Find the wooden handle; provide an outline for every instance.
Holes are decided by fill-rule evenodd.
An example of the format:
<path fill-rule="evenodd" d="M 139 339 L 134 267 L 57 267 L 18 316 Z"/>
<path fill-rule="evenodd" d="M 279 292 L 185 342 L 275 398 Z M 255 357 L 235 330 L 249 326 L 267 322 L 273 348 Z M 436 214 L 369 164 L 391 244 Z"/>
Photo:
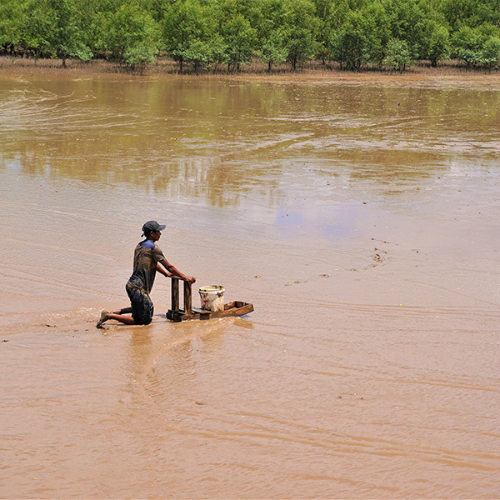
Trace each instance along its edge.
<path fill-rule="evenodd" d="M 192 290 L 191 283 L 184 281 L 184 310 L 186 314 L 191 314 L 192 312 Z"/>
<path fill-rule="evenodd" d="M 171 287 L 171 310 L 174 311 L 178 311 L 179 309 L 179 279 L 177 278 L 172 278 Z"/>

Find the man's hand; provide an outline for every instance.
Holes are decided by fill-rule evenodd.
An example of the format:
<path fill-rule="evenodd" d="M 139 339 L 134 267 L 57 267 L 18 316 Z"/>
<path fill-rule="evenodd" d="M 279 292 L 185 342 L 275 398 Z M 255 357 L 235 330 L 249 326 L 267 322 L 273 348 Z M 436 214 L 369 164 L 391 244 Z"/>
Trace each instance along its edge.
<path fill-rule="evenodd" d="M 191 284 L 195 283 L 196 282 L 196 278 L 191 276 L 186 276 L 186 277 L 185 281 Z"/>

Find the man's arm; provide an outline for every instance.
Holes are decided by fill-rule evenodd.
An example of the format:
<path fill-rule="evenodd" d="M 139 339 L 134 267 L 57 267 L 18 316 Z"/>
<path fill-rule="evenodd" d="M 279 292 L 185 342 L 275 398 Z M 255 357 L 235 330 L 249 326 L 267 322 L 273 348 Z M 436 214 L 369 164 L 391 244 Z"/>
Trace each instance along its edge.
<path fill-rule="evenodd" d="M 164 258 L 157 264 L 157 268 L 161 273 L 167 277 L 176 277 L 185 281 L 192 284 L 197 280 L 194 277 L 185 275 L 178 270 Z M 166 272 L 161 268 L 160 263 L 166 270 Z"/>
<path fill-rule="evenodd" d="M 157 272 L 158 272 L 166 277 L 172 277 L 173 275 L 169 272 L 164 269 L 160 264 L 161 263 L 157 263 Z"/>

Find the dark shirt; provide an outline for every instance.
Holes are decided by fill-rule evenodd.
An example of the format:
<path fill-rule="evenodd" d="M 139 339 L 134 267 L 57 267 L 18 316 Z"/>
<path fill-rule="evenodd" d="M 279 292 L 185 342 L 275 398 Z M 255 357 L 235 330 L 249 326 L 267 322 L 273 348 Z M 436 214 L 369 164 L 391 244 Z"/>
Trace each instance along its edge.
<path fill-rule="evenodd" d="M 156 274 L 157 267 L 157 263 L 165 258 L 160 247 L 150 240 L 145 240 L 137 245 L 134 252 L 133 272 L 129 282 L 133 282 L 135 286 L 142 288 L 149 294 L 153 286 Z"/>

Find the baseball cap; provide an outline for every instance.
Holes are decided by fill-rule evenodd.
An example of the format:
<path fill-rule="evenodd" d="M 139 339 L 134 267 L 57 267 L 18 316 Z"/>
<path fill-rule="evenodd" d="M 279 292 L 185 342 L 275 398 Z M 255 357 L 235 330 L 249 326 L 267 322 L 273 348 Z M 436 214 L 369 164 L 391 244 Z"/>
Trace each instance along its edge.
<path fill-rule="evenodd" d="M 153 231 L 161 231 L 165 229 L 166 225 L 161 225 L 156 221 L 147 221 L 142 227 L 143 234 L 146 230 Z"/>

